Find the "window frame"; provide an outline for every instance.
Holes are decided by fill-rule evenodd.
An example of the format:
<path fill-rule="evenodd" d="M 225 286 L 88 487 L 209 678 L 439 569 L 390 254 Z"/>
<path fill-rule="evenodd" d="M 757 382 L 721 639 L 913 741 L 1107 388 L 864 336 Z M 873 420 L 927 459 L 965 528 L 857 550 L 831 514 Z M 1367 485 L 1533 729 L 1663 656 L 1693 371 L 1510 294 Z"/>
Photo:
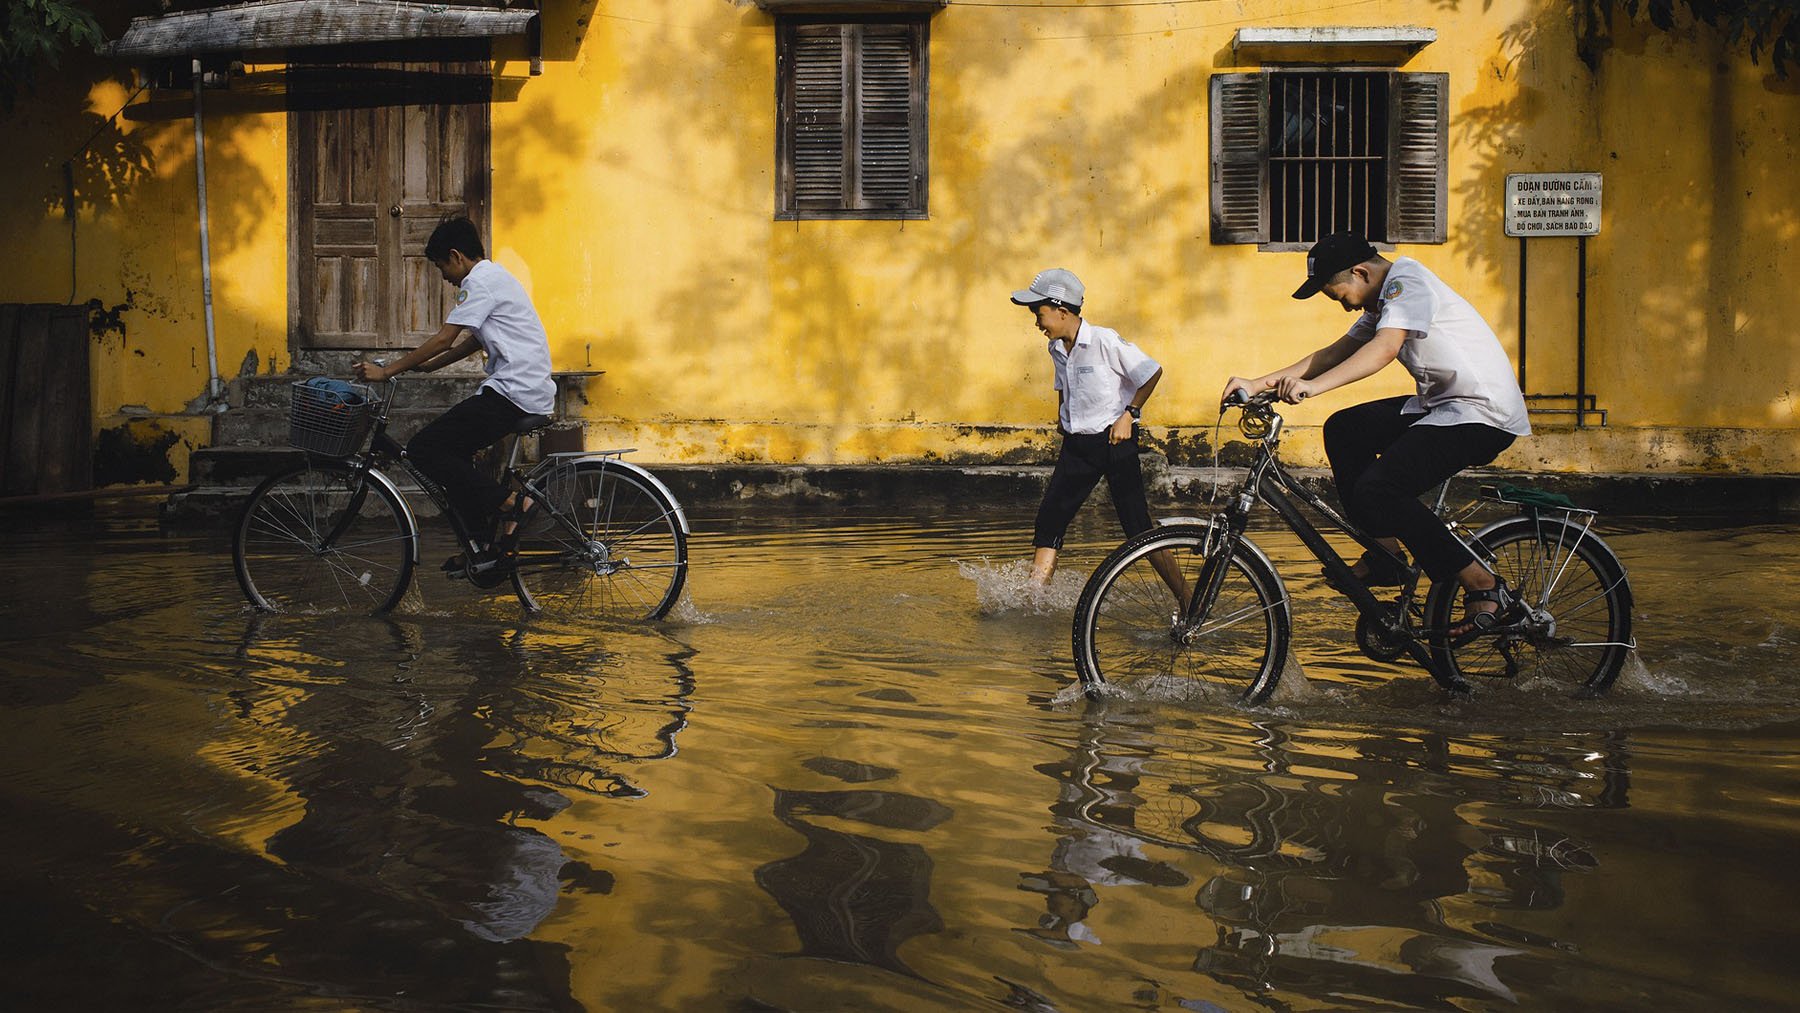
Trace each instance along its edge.
<path fill-rule="evenodd" d="M 924 220 L 929 218 L 929 14 L 897 11 L 889 14 L 781 15 L 776 18 L 776 93 L 775 220 Z M 846 41 L 841 82 L 844 97 L 838 108 L 843 132 L 842 164 L 843 197 L 836 206 L 806 205 L 799 193 L 800 176 L 796 164 L 796 128 L 799 116 L 796 106 L 796 40 L 808 30 L 837 27 Z M 856 88 L 863 79 L 865 40 L 870 26 L 906 36 L 909 48 L 909 89 L 906 117 L 911 180 L 905 204 L 886 204 L 858 193 L 870 154 L 860 146 L 866 121 Z"/>
<path fill-rule="evenodd" d="M 1278 65 L 1255 71 L 1214 74 L 1210 80 L 1210 241 L 1215 245 L 1253 244 L 1272 252 L 1305 250 L 1309 243 L 1270 243 L 1269 102 L 1271 76 L 1283 74 L 1387 74 L 1389 99 L 1386 169 L 1387 187 L 1385 234 L 1370 240 L 1386 247 L 1402 243 L 1441 244 L 1447 241 L 1448 73 L 1408 72 L 1374 65 Z"/>

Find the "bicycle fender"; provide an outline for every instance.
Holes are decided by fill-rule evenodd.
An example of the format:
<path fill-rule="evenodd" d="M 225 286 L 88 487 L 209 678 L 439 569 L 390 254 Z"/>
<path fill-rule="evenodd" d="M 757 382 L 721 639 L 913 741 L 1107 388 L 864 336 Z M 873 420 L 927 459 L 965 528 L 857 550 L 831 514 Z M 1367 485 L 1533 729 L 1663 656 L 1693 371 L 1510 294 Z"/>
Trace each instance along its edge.
<path fill-rule="evenodd" d="M 410 501 L 399 489 L 390 477 L 378 469 L 370 468 L 367 473 L 367 477 L 371 483 L 382 486 L 400 505 L 411 536 L 408 547 L 412 564 L 415 568 L 419 565 L 421 552 L 419 526 Z"/>
<path fill-rule="evenodd" d="M 1584 530 L 1578 525 L 1566 520 L 1551 518 L 1536 520 L 1527 515 L 1512 515 L 1487 524 L 1474 533 L 1473 538 L 1485 549 L 1490 535 L 1509 527 L 1518 526 L 1534 532 L 1546 525 L 1563 526 L 1579 532 L 1579 540 L 1597 544 L 1605 554 L 1617 561 L 1622 575 L 1629 576 L 1629 571 L 1623 561 L 1591 527 Z"/>
<path fill-rule="evenodd" d="M 1291 598 L 1286 588 L 1281 572 L 1261 549 L 1246 536 L 1239 536 L 1237 544 L 1263 564 L 1274 577 L 1281 607 L 1291 618 L 1292 614 Z"/>
<path fill-rule="evenodd" d="M 663 482 L 652 473 L 641 466 L 616 458 L 596 456 L 580 459 L 604 461 L 604 467 L 625 470 L 642 479 L 663 495 L 672 508 L 683 536 L 691 536 L 691 530 L 683 508 L 679 500 Z"/>

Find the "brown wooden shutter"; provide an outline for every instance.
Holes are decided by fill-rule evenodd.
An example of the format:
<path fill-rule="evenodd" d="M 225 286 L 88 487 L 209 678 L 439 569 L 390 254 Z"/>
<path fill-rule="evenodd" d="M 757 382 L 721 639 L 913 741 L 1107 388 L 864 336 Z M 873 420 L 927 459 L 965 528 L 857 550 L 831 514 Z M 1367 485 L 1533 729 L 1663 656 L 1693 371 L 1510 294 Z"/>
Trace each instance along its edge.
<path fill-rule="evenodd" d="M 1388 240 L 1395 243 L 1441 243 L 1446 240 L 1447 156 L 1447 73 L 1394 73 L 1390 85 Z"/>
<path fill-rule="evenodd" d="M 834 21 L 784 20 L 778 28 L 779 122 L 777 148 L 777 218 L 924 218 L 927 188 L 926 67 L 926 21 L 920 19 Z"/>
<path fill-rule="evenodd" d="M 1268 242 L 1268 219 L 1266 193 L 1268 96 L 1266 75 L 1259 73 L 1215 74 L 1211 79 L 1211 237 L 1213 244 Z"/>
<path fill-rule="evenodd" d="M 923 89 L 919 87 L 921 46 L 917 44 L 921 24 L 872 25 L 863 26 L 856 68 L 857 86 L 857 182 L 855 207 L 867 209 L 898 209 L 922 206 L 917 190 L 923 174 L 915 164 L 915 154 L 923 145 L 915 146 L 915 133 L 923 130 Z"/>
<path fill-rule="evenodd" d="M 847 27 L 838 25 L 793 25 L 791 89 L 787 108 L 791 110 L 791 145 L 785 167 L 791 171 L 791 208 L 835 209 L 843 207 L 847 191 L 845 180 L 848 159 L 846 129 L 846 79 L 849 69 Z"/>

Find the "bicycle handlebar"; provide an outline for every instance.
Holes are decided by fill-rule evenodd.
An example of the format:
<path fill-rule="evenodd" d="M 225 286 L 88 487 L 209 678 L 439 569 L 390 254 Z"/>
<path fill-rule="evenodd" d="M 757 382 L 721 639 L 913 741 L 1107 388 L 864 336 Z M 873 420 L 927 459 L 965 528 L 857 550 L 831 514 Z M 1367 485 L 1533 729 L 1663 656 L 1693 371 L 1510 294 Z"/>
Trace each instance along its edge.
<path fill-rule="evenodd" d="M 1247 396 L 1243 388 L 1234 388 L 1230 393 L 1221 403 L 1221 408 L 1234 407 L 1258 407 L 1270 405 L 1278 398 L 1275 391 L 1271 389 Z"/>

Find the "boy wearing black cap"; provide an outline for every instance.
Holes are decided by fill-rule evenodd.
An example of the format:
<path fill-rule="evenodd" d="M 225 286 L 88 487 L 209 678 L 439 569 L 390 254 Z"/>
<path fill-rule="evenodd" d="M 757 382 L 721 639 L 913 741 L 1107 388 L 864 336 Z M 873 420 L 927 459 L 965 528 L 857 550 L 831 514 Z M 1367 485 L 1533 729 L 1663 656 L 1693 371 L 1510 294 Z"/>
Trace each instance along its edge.
<path fill-rule="evenodd" d="M 1361 404 L 1332 414 L 1323 427 L 1325 447 L 1348 518 L 1398 556 L 1403 542 L 1434 582 L 1456 578 L 1464 586 L 1466 615 L 1499 612 L 1509 600 L 1504 588 L 1417 496 L 1464 469 L 1489 463 L 1530 428 L 1523 397 L 1498 338 L 1471 305 L 1415 259 L 1402 256 L 1390 262 L 1360 235 L 1339 233 L 1322 238 L 1308 253 L 1307 278 L 1292 296 L 1303 300 L 1321 292 L 1359 316 L 1344 335 L 1287 367 L 1252 379 L 1231 377 L 1223 393 L 1272 391 L 1289 404 L 1364 379 L 1398 359 L 1415 379 L 1418 393 Z M 1387 558 L 1366 551 L 1352 570 L 1368 587 L 1403 584 L 1407 574 Z M 1465 624 L 1451 632 L 1459 636 L 1473 626 Z"/>
<path fill-rule="evenodd" d="M 1059 457 L 1035 522 L 1031 582 L 1042 586 L 1050 581 L 1066 528 L 1101 478 L 1105 477 L 1119 519 L 1129 537 L 1152 527 L 1138 455 L 1137 425 L 1141 411 L 1163 373 L 1159 364 L 1112 330 L 1090 324 L 1080 317 L 1085 289 L 1074 273 L 1055 267 L 1039 273 L 1028 288 L 1012 293 L 1011 301 L 1032 310 L 1037 328 L 1049 339 L 1062 440 Z"/>

